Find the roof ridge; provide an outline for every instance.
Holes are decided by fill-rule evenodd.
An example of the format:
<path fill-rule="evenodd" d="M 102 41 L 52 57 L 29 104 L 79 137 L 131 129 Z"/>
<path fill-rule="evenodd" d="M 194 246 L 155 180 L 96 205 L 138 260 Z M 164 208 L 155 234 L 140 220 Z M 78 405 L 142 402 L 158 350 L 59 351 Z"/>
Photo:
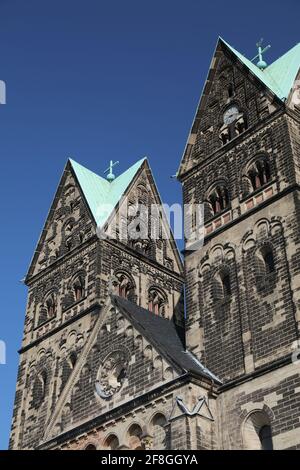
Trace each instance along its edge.
<path fill-rule="evenodd" d="M 146 158 L 141 159 L 135 163 L 122 173 L 112 182 L 111 182 L 89 169 L 69 157 L 69 161 L 78 181 L 98 227 L 102 227 L 108 219 L 114 209 L 120 201 L 133 180 L 138 171 L 146 159 Z M 109 214 L 109 206 L 112 209 Z"/>
<path fill-rule="evenodd" d="M 174 364 L 180 369 L 185 372 L 193 372 L 217 382 L 223 383 L 209 370 L 189 351 L 185 348 L 181 338 L 173 321 L 154 314 L 154 313 L 126 299 L 120 297 L 116 295 L 112 295 L 112 300 L 115 304 L 130 320 L 145 338 L 164 356 L 167 361 Z"/>
<path fill-rule="evenodd" d="M 219 39 L 250 71 L 282 101 L 286 100 L 293 85 L 295 79 L 300 68 L 300 48 L 298 53 L 299 43 L 298 43 L 266 67 L 266 69 L 262 70 L 255 64 L 245 56 L 234 48 L 221 37 Z M 292 57 L 292 60 L 286 60 Z"/>

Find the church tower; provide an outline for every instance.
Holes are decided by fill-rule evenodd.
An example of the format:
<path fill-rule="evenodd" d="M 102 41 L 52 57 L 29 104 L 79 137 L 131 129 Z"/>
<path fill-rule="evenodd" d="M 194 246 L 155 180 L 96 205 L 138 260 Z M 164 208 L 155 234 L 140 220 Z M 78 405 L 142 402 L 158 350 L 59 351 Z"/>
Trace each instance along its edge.
<path fill-rule="evenodd" d="M 300 309 L 300 43 L 268 66 L 260 43 L 258 58 L 250 61 L 220 38 L 217 45 L 178 173 L 183 189 L 184 205 L 202 204 L 204 208 L 204 245 L 187 239 L 184 254 L 184 269 L 163 211 L 157 208 L 161 203 L 148 162 L 144 158 L 115 179 L 112 161 L 106 180 L 72 160 L 68 161 L 35 252 L 26 280 L 29 291 L 17 384 L 10 444 L 11 449 L 136 449 L 208 449 L 300 449 L 300 384 L 299 353 Z M 183 282 L 185 286 L 185 317 L 182 298 Z M 199 228 L 193 216 L 194 232 Z"/>
<path fill-rule="evenodd" d="M 260 43 L 258 63 L 249 60 L 219 38 L 199 105 L 186 146 L 178 174 L 183 186 L 184 204 L 204 204 L 205 243 L 201 249 L 188 243 L 185 252 L 187 307 L 186 339 L 188 348 L 223 381 L 218 399 L 219 415 L 219 449 L 258 448 L 300 448 L 300 387 L 299 365 L 293 362 L 293 348 L 297 348 L 300 329 L 300 198 L 300 96 L 300 43 L 269 66 L 264 62 Z"/>
<path fill-rule="evenodd" d="M 139 224 L 147 224 L 150 206 L 161 203 L 147 160 L 142 159 L 115 179 L 111 170 L 106 180 L 72 160 L 68 161 L 35 252 L 26 280 L 29 291 L 17 386 L 10 446 L 14 449 L 33 449 L 44 445 L 58 436 L 74 431 L 76 436 L 83 433 L 82 423 L 104 416 L 123 403 L 171 380 L 176 376 L 176 370 L 152 344 L 147 338 L 151 332 L 152 322 L 146 317 L 143 325 L 143 311 L 157 322 L 159 333 L 164 336 L 166 325 L 171 329 L 171 337 L 180 344 L 183 316 L 182 299 L 183 277 L 182 264 L 173 238 L 161 236 L 168 224 L 160 212 L 150 214 L 160 219 L 156 225 L 161 231 L 156 240 L 146 237 L 122 238 L 123 206 L 127 203 L 129 219 L 135 206 L 147 208 Z M 109 432 L 103 448 L 115 447 L 116 434 Z M 138 434 L 141 427 L 135 421 L 126 442 Z M 152 414 L 158 427 L 164 418 L 160 413 Z M 146 338 L 141 336 L 139 329 L 145 330 Z M 144 227 L 134 226 L 136 233 Z M 124 427 L 127 422 L 121 410 Z M 80 447 L 93 444 L 83 442 Z M 97 447 L 102 442 L 99 437 Z M 102 429 L 102 440 L 105 433 Z"/>

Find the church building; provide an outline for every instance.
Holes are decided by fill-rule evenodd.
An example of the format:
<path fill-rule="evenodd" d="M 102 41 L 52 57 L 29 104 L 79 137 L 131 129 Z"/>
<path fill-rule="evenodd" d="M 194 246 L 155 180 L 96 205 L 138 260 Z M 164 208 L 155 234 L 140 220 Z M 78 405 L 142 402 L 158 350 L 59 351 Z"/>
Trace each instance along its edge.
<path fill-rule="evenodd" d="M 65 168 L 27 274 L 28 298 L 17 382 L 10 443 L 10 449 L 101 450 L 163 450 L 300 449 L 300 261 L 300 83 L 300 43 L 268 66 L 260 43 L 258 57 L 251 61 L 219 38 L 177 175 L 182 187 L 184 205 L 204 205 L 204 243 L 200 248 L 187 239 L 182 259 L 163 212 L 149 210 L 162 204 L 147 158 L 142 159 L 116 178 L 112 173 L 112 163 L 106 180 L 70 159 Z M 134 227 L 135 237 L 123 237 L 125 225 L 134 222 L 131 210 L 144 206 L 147 213 Z M 144 226 L 158 227 L 155 236 L 143 237 Z M 122 214 L 126 202 L 127 218 Z"/>

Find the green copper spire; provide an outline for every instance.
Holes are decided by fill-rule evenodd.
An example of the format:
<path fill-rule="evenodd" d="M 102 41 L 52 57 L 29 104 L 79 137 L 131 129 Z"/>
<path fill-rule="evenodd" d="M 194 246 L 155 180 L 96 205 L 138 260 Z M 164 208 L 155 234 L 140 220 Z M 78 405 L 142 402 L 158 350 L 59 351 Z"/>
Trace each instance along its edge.
<path fill-rule="evenodd" d="M 264 48 L 262 48 L 263 41 L 263 37 L 256 45 L 258 49 L 258 54 L 250 61 L 253 62 L 258 58 L 259 59 L 256 65 L 259 69 L 263 70 L 267 67 L 267 63 L 263 60 L 263 54 L 272 47 L 269 45 Z"/>
<path fill-rule="evenodd" d="M 112 209 L 116 207 L 137 173 L 146 159 L 145 157 L 137 162 L 124 172 L 110 181 L 98 175 L 71 159 L 69 159 L 71 165 L 74 171 L 80 186 L 98 227 L 102 227 L 107 220 L 110 214 L 103 210 L 102 209 L 110 207 Z M 110 171 L 110 166 L 107 171 Z"/>
<path fill-rule="evenodd" d="M 280 99 L 284 101 L 288 98 L 300 69 L 300 43 L 297 44 L 274 62 L 268 65 L 263 69 L 261 69 L 251 61 L 244 56 L 221 38 L 219 39 L 259 80 L 263 83 Z M 262 54 L 265 52 L 262 49 Z"/>
<path fill-rule="evenodd" d="M 111 182 L 115 180 L 115 176 L 112 171 L 113 167 L 118 164 L 119 164 L 119 161 L 113 162 L 111 159 L 109 167 L 104 171 L 104 173 L 108 173 L 106 178 L 107 180 L 107 181 Z"/>

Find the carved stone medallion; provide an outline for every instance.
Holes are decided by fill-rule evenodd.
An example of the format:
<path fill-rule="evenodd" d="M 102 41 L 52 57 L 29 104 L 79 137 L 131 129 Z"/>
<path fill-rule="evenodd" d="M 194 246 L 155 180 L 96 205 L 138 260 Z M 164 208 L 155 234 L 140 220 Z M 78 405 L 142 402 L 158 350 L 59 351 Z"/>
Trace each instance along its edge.
<path fill-rule="evenodd" d="M 97 394 L 102 398 L 110 398 L 121 389 L 128 372 L 128 364 L 129 360 L 126 351 L 122 350 L 117 350 L 110 353 L 104 360 L 98 372 L 96 383 L 95 385 Z"/>

